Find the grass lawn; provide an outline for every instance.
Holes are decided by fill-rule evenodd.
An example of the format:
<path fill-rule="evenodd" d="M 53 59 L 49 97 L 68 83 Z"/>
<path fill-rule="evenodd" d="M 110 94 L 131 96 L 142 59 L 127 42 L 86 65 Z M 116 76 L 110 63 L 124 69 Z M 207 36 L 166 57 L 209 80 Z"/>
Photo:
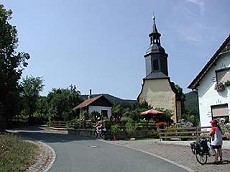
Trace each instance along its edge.
<path fill-rule="evenodd" d="M 16 135 L 5 133 L 0 133 L 0 171 L 3 172 L 20 172 L 25 171 L 28 167 L 34 163 L 39 152 L 39 150 L 38 146 L 28 142 L 23 141 L 20 137 L 14 136 Z"/>

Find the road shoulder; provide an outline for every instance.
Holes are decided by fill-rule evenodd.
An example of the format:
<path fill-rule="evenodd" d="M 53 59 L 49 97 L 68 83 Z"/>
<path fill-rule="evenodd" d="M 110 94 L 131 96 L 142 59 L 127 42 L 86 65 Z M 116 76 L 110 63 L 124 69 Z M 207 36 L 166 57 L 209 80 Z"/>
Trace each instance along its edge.
<path fill-rule="evenodd" d="M 26 140 L 27 141 L 37 145 L 39 147 L 40 153 L 38 157 L 37 158 L 36 163 L 29 167 L 26 171 L 27 172 L 47 172 L 52 166 L 56 158 L 56 155 L 54 150 L 48 145 L 40 141 L 36 141 Z"/>

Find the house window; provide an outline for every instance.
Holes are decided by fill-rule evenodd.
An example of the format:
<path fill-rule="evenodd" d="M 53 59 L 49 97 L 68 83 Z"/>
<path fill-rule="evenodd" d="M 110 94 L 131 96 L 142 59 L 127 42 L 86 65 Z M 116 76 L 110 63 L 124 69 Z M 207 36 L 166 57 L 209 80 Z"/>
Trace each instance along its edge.
<path fill-rule="evenodd" d="M 158 59 L 153 59 L 153 71 L 158 71 L 159 69 L 159 64 Z"/>
<path fill-rule="evenodd" d="M 101 110 L 101 116 L 104 118 L 108 118 L 108 110 Z"/>
<path fill-rule="evenodd" d="M 217 70 L 216 73 L 217 83 L 221 82 L 224 83 L 227 81 L 230 81 L 230 68 L 224 68 L 226 69 Z"/>
<path fill-rule="evenodd" d="M 229 116 L 229 111 L 228 104 L 222 104 L 218 105 L 215 105 L 211 106 L 212 117 L 215 118 Z"/>

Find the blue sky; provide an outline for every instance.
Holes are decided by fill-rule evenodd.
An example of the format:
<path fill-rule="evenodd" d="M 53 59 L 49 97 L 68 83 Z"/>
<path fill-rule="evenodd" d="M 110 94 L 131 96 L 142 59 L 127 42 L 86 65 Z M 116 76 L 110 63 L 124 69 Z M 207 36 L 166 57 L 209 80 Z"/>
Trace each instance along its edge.
<path fill-rule="evenodd" d="M 13 12 L 11 24 L 16 26 L 18 31 L 19 45 L 17 51 L 24 51 L 30 54 L 29 66 L 24 71 L 24 76 L 39 76 L 43 78 L 45 87 L 41 95 L 46 95 L 54 88 L 66 88 L 72 84 L 83 94 L 88 94 L 91 88 L 93 94 L 107 93 L 120 98 L 127 99 L 136 99 L 141 90 L 142 81 L 145 76 L 145 62 L 144 55 L 150 43 L 148 35 L 151 31 L 153 22 L 152 17 L 154 11 L 158 30 L 161 34 L 161 44 L 165 49 L 168 55 L 169 78 L 176 84 L 183 88 L 184 94 L 190 91 L 187 87 L 200 71 L 223 42 L 229 34 L 230 24 L 229 0 L 133 0 L 32 0 L 0 0 L 6 9 L 11 9 Z"/>

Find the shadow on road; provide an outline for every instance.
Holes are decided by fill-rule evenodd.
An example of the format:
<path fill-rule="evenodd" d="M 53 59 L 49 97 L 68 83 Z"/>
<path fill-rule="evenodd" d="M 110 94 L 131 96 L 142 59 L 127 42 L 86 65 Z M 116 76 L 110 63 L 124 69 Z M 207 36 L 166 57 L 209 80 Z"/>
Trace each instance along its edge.
<path fill-rule="evenodd" d="M 230 164 L 230 161 L 228 160 L 223 160 L 222 163 L 216 164 L 214 165 L 223 165 Z M 210 162 L 206 163 L 206 165 L 213 165 L 215 163 L 213 162 Z"/>
<path fill-rule="evenodd" d="M 29 127 L 15 130 L 8 130 L 8 132 L 13 133 L 15 133 L 23 138 L 28 139 L 36 140 L 49 143 L 60 142 L 67 142 L 85 140 L 95 140 L 94 138 L 84 137 L 70 134 L 69 135 L 67 131 L 63 130 L 53 130 L 47 129 L 43 127 L 37 126 L 31 126 L 33 127 Z"/>

